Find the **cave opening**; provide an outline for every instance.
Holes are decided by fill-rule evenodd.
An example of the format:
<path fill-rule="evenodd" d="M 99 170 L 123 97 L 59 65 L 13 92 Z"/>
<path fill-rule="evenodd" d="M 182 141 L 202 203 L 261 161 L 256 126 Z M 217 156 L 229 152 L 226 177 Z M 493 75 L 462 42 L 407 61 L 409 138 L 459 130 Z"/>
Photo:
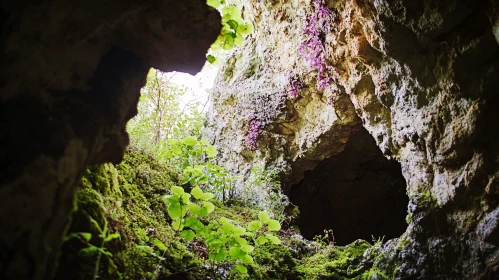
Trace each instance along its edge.
<path fill-rule="evenodd" d="M 352 136 L 341 153 L 323 160 L 312 170 L 306 171 L 302 180 L 291 188 L 290 199 L 300 210 L 298 225 L 303 236 L 308 239 L 312 239 L 318 235 L 324 235 L 324 230 L 332 230 L 335 245 L 346 245 L 358 239 L 363 239 L 369 241 L 380 238 L 386 240 L 398 237 L 406 230 L 407 225 L 405 220 L 409 200 L 406 191 L 406 182 L 401 172 L 401 167 L 398 162 L 385 158 L 372 137 L 363 127 Z"/>

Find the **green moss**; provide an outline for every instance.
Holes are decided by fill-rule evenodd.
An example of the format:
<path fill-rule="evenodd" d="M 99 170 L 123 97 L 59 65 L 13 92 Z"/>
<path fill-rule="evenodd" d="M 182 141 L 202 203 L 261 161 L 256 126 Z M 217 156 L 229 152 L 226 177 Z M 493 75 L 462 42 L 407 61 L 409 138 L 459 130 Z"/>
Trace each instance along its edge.
<path fill-rule="evenodd" d="M 297 261 L 287 247 L 278 245 L 258 246 L 254 253 L 255 265 L 250 267 L 249 275 L 250 279 L 296 279 L 300 274 L 296 271 Z"/>

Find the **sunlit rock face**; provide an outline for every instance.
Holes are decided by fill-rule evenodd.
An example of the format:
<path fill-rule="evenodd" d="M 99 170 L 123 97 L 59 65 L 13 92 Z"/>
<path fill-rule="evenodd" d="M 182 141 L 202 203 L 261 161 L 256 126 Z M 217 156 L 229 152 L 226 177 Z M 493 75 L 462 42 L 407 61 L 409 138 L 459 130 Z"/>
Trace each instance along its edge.
<path fill-rule="evenodd" d="M 109 161 L 119 163 L 129 139 L 125 130 L 126 122 L 136 114 L 136 105 L 149 68 L 153 67 L 166 71 L 173 70 L 196 73 L 205 62 L 205 53 L 220 31 L 220 15 L 201 0 L 177 1 L 126 1 L 3 1 L 1 15 L 3 25 L 1 41 L 0 104 L 0 120 L 2 132 L 0 138 L 2 171 L 0 175 L 0 279 L 51 279 L 54 273 L 63 235 L 72 208 L 75 188 L 83 172 L 88 165 Z"/>
<path fill-rule="evenodd" d="M 296 1 L 245 1 L 248 14 L 254 16 L 255 34 L 224 63 L 212 94 L 213 104 L 206 134 L 221 149 L 223 164 L 245 175 L 253 164 L 261 162 L 280 168 L 287 194 L 295 192 L 299 181 L 323 159 L 339 156 L 360 124 L 367 130 L 384 156 L 399 161 L 409 197 L 407 220 L 410 224 L 402 238 L 387 243 L 385 256 L 379 260 L 379 267 L 399 279 L 492 279 L 499 276 L 498 229 L 498 154 L 499 106 L 498 89 L 499 45 L 497 39 L 498 2 L 494 1 L 445 0 L 441 1 L 404 0 L 392 1 L 325 1 L 331 17 L 326 28 L 317 31 L 321 51 L 316 61 L 327 70 L 312 69 L 306 53 L 300 53 L 299 49 L 310 37 L 309 21 L 318 10 L 313 0 Z M 256 119 L 259 123 L 256 152 L 246 141 Z M 327 83 L 317 83 L 327 77 Z"/>

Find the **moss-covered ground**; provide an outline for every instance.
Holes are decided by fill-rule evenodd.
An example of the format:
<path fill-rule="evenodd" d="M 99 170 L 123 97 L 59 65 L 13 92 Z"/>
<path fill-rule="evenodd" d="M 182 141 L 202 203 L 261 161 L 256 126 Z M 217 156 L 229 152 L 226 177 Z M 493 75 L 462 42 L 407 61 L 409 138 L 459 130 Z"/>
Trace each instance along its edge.
<path fill-rule="evenodd" d="M 185 242 L 170 226 L 171 221 L 167 213 L 162 197 L 170 192 L 171 187 L 179 184 L 178 175 L 165 165 L 160 163 L 150 156 L 137 150 L 129 149 L 125 155 L 123 162 L 117 165 L 105 164 L 89 169 L 83 178 L 76 199 L 75 208 L 67 235 L 74 233 L 91 233 L 91 239 L 73 238 L 65 241 L 56 279 L 237 279 L 388 279 L 389 273 L 383 272 L 372 266 L 379 254 L 379 244 L 372 245 L 368 242 L 359 240 L 347 246 L 342 247 L 330 245 L 323 242 L 312 242 L 305 240 L 291 229 L 284 229 L 278 232 L 283 244 L 259 246 L 253 253 L 255 264 L 248 267 L 248 275 L 232 274 L 229 265 L 219 265 L 216 269 L 205 259 L 207 255 L 203 243 L 197 241 Z M 217 219 L 225 217 L 243 225 L 256 218 L 257 212 L 243 205 L 225 206 L 218 202 L 216 211 L 209 215 L 209 219 Z M 81 250 L 92 244 L 99 247 L 105 237 L 99 235 L 99 231 L 92 219 L 102 227 L 106 219 L 109 226 L 109 233 L 119 233 L 119 238 L 107 241 L 101 251 L 90 254 L 83 254 Z M 97 254 L 101 255 L 97 272 L 96 270 Z"/>

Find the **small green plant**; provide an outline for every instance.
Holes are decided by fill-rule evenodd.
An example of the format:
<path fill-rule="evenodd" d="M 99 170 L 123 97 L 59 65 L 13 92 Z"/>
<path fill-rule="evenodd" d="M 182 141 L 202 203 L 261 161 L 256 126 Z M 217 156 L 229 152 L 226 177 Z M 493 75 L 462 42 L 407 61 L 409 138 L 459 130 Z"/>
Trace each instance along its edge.
<path fill-rule="evenodd" d="M 102 229 L 97 221 L 90 217 L 89 220 L 96 228 L 99 232 L 99 237 L 102 240 L 100 246 L 96 246 L 90 243 L 90 241 L 92 238 L 92 233 L 86 232 L 78 232 L 72 233 L 65 237 L 64 242 L 76 238 L 85 241 L 88 247 L 84 248 L 79 251 L 79 255 L 83 257 L 89 257 L 97 255 L 97 257 L 93 274 L 93 278 L 94 280 L 98 278 L 99 268 L 102 255 L 105 255 L 110 263 L 114 266 L 115 265 L 112 259 L 113 255 L 105 248 L 105 244 L 110 241 L 114 239 L 120 238 L 120 233 L 110 233 L 108 229 L 108 223 L 106 219 L 104 219 L 104 225 Z"/>
<path fill-rule="evenodd" d="M 260 246 L 268 243 L 275 244 L 280 244 L 280 240 L 273 232 L 281 230 L 281 226 L 279 222 L 270 218 L 266 212 L 260 212 L 257 220 L 252 221 L 245 227 L 235 224 L 230 220 L 223 217 L 205 224 L 200 220 L 215 210 L 215 205 L 209 201 L 215 196 L 213 194 L 205 192 L 199 187 L 194 187 L 190 193 L 186 193 L 183 188 L 176 186 L 171 188 L 172 194 L 164 197 L 168 213 L 172 220 L 172 228 L 177 231 L 187 242 L 197 239 L 204 242 L 208 250 L 208 259 L 215 268 L 215 264 L 226 263 L 230 263 L 234 268 L 233 272 L 247 274 L 247 269 L 246 265 L 253 264 L 253 259 L 251 255 L 255 246 Z"/>
<path fill-rule="evenodd" d="M 245 203 L 269 212 L 277 220 L 283 222 L 286 217 L 284 210 L 287 203 L 287 198 L 282 193 L 281 184 L 278 178 L 278 172 L 274 169 L 268 170 L 262 165 L 256 165 L 252 168 L 250 177 L 246 182 L 243 189 L 242 198 Z"/>
<path fill-rule="evenodd" d="M 211 162 L 218 153 L 215 147 L 211 145 L 205 140 L 197 140 L 191 136 L 183 139 L 172 139 L 168 140 L 161 150 L 162 159 L 170 163 L 171 166 L 180 166 L 181 170 L 178 171 L 182 174 L 181 184 L 189 184 L 194 187 L 200 186 L 204 189 L 208 189 L 214 193 L 216 198 L 224 203 L 234 198 L 235 194 L 235 182 L 242 179 L 241 177 L 233 176 L 225 169 Z"/>
<path fill-rule="evenodd" d="M 207 0 L 207 4 L 212 7 L 219 10 L 222 16 L 222 28 L 220 33 L 215 42 L 211 46 L 209 54 L 207 56 L 207 61 L 212 64 L 217 62 L 215 55 L 219 54 L 223 50 L 230 50 L 235 46 L 241 46 L 243 42 L 243 36 L 253 33 L 253 25 L 250 23 L 245 21 L 242 17 L 240 9 L 235 5 L 229 4 L 227 0 Z"/>

